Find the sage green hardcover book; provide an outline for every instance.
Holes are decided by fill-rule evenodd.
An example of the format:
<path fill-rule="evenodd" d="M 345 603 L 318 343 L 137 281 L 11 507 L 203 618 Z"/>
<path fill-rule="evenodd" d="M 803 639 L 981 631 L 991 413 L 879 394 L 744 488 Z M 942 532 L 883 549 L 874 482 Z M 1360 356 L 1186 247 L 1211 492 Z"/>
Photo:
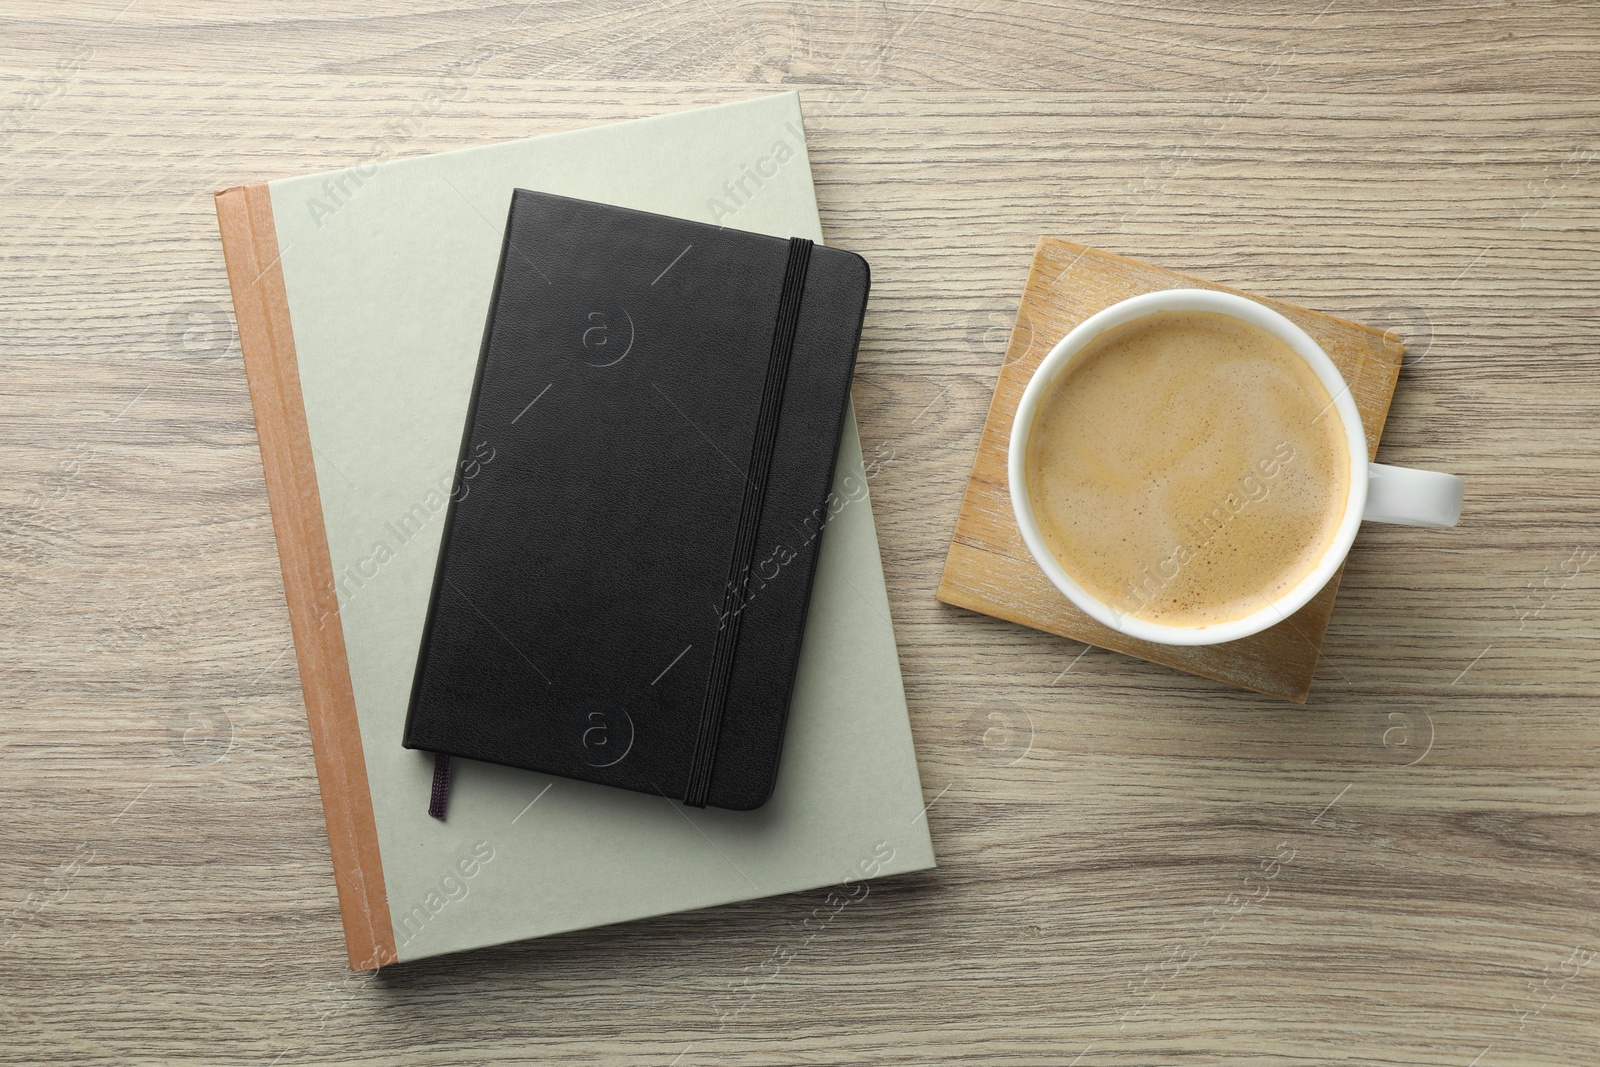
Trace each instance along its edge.
<path fill-rule="evenodd" d="M 280 551 L 351 963 L 359 969 L 524 938 L 926 868 L 934 865 L 854 414 L 846 420 L 776 790 L 766 806 L 751 812 L 687 809 L 675 801 L 498 766 L 456 761 L 447 822 L 427 816 L 433 757 L 401 748 L 403 721 L 512 190 L 524 187 L 780 236 L 822 240 L 797 96 L 792 93 L 601 127 L 228 189 L 216 199 Z"/>

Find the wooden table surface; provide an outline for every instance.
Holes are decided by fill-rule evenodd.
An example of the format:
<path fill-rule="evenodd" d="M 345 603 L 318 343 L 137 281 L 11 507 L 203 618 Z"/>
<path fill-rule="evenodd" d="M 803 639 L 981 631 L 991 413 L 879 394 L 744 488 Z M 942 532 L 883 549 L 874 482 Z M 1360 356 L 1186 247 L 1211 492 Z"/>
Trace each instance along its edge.
<path fill-rule="evenodd" d="M 1597 661 L 1600 470 L 1600 18 L 1592 4 L 1030 2 L 449 2 L 427 5 L 289 0 L 247 5 L 145 0 L 58 4 L 0 2 L 0 709 L 0 1061 L 19 1064 L 1030 1064 L 1593 1064 L 1600 1061 L 1600 665 Z M 893 453 L 871 484 L 939 870 L 884 882 L 812 938 L 798 925 L 822 894 L 771 899 L 348 976 L 289 625 L 211 199 L 217 187 L 344 165 L 409 114 L 408 155 L 740 99 L 800 87 L 826 236 L 872 261 L 875 285 L 855 390 L 865 445 Z M 1469 479 L 1464 521 L 1452 532 L 1369 528 L 1352 553 L 1310 703 L 1296 707 L 936 603 L 933 593 L 1032 250 L 1047 232 L 1398 331 L 1411 346 L 1379 459 L 1456 471 Z"/>

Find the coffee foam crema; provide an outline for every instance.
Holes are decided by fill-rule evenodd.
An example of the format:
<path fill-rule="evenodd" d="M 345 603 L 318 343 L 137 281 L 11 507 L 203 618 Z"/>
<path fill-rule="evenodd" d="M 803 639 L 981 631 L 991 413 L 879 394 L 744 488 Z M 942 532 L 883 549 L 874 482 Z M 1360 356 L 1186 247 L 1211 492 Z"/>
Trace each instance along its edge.
<path fill-rule="evenodd" d="M 1243 618 L 1284 595 L 1314 569 L 1336 536 L 1347 502 L 1350 472 L 1345 428 L 1327 390 L 1311 366 L 1280 338 L 1243 320 L 1212 312 L 1158 312 L 1109 330 L 1080 352 L 1042 398 L 1030 432 L 1025 467 L 1032 509 L 1050 552 L 1085 590 L 1120 613 L 1168 626 L 1205 626 Z"/>

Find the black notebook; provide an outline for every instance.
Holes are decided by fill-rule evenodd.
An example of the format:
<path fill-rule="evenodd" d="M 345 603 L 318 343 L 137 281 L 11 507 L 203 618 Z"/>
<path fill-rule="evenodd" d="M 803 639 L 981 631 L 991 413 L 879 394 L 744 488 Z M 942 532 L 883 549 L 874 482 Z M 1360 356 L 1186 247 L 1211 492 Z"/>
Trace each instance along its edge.
<path fill-rule="evenodd" d="M 513 196 L 404 731 L 405 747 L 531 769 L 723 808 L 750 809 L 764 804 L 774 785 L 869 285 L 866 261 L 846 251 L 519 189 Z"/>

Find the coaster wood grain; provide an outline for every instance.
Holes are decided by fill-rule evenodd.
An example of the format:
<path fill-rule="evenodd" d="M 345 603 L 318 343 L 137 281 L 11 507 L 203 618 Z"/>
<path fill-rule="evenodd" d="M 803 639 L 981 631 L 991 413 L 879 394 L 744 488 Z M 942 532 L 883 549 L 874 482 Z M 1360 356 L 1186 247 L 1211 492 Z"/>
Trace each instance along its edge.
<path fill-rule="evenodd" d="M 1395 335 L 1054 237 L 1039 241 L 986 421 L 937 594 L 941 601 L 1213 679 L 1297 702 L 1307 700 L 1342 570 L 1306 606 L 1280 624 L 1242 640 L 1207 646 L 1165 646 L 1131 638 L 1091 620 L 1053 586 L 1031 557 L 1012 514 L 1007 473 L 1007 454 L 1012 420 L 1027 382 L 1050 349 L 1079 323 L 1110 305 L 1139 294 L 1173 288 L 1204 288 L 1236 293 L 1257 300 L 1289 318 L 1316 340 L 1340 369 L 1361 414 L 1371 459 L 1375 456 L 1405 350 Z"/>

